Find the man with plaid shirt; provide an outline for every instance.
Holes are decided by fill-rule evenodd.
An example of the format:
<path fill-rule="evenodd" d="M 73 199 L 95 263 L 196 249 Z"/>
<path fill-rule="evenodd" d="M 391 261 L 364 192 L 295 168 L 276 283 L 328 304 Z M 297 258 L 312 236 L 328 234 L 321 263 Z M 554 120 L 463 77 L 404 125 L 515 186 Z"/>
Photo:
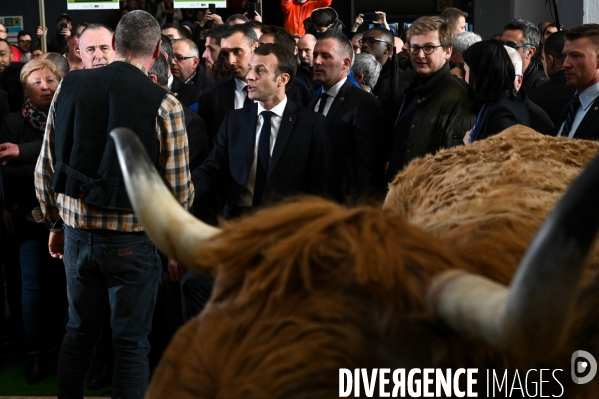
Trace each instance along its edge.
<path fill-rule="evenodd" d="M 152 16 L 142 11 L 133 11 L 124 16 L 119 23 L 113 41 L 116 52 L 115 62 L 103 68 L 73 72 L 67 76 L 56 93 L 50 109 L 43 145 L 36 169 L 36 192 L 40 202 L 42 218 L 51 229 L 49 248 L 51 256 L 64 259 L 67 278 L 69 309 L 69 321 L 60 352 L 58 372 L 58 398 L 83 398 L 84 384 L 102 330 L 101 326 L 107 295 L 111 309 L 111 324 L 115 354 L 112 394 L 114 398 L 143 398 L 149 377 L 148 354 L 150 347 L 148 340 L 161 271 L 161 265 L 157 250 L 145 234 L 129 203 L 118 162 L 114 143 L 107 133 L 117 127 L 128 127 L 138 135 L 159 172 L 183 207 L 190 209 L 194 194 L 188 163 L 188 146 L 182 107 L 178 101 L 148 79 L 147 72 L 160 52 L 160 27 Z"/>

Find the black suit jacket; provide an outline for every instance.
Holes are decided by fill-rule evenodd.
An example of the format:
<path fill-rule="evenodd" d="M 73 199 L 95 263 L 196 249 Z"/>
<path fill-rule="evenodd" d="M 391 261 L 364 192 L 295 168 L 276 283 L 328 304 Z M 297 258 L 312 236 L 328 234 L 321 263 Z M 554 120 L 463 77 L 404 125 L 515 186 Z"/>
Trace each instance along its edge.
<path fill-rule="evenodd" d="M 201 165 L 208 155 L 210 149 L 206 127 L 202 119 L 194 112 L 184 105 L 183 108 L 188 139 L 189 155 L 189 168 L 192 170 Z"/>
<path fill-rule="evenodd" d="M 576 90 L 566 84 L 566 78 L 565 71 L 562 69 L 556 72 L 549 81 L 529 91 L 529 99 L 542 108 L 549 116 L 554 124 L 557 124 L 565 111 Z"/>
<path fill-rule="evenodd" d="M 189 107 L 193 104 L 198 103 L 201 94 L 201 90 L 194 85 L 185 84 L 181 83 L 178 79 L 174 77 L 172 84 L 170 89 L 173 94 L 184 106 Z"/>
<path fill-rule="evenodd" d="M 348 200 L 353 201 L 363 195 L 369 187 L 375 164 L 375 155 L 376 145 L 380 135 L 382 112 L 379 102 L 374 96 L 354 86 L 348 79 L 344 84 L 332 103 L 326 117 L 332 149 L 333 170 L 332 174 L 333 194 L 338 201 L 344 202 Z M 319 97 L 313 99 L 310 105 L 310 109 L 314 110 Z"/>
<path fill-rule="evenodd" d="M 478 141 L 499 133 L 504 130 L 514 125 L 519 124 L 531 127 L 530 115 L 528 107 L 519 100 L 516 96 L 514 100 L 505 97 L 494 103 L 487 105 L 477 123 L 478 124 L 476 136 L 474 140 Z"/>
<path fill-rule="evenodd" d="M 573 137 L 578 139 L 599 140 L 599 98 L 598 96 L 590 106 L 586 114 L 577 128 Z M 566 118 L 567 110 L 565 110 L 559 122 L 555 126 L 554 136 L 558 134 L 562 125 Z"/>
<path fill-rule="evenodd" d="M 231 76 L 219 82 L 218 82 L 206 90 L 200 98 L 198 108 L 198 113 L 206 125 L 210 141 L 210 145 L 212 145 L 220 126 L 224 119 L 226 114 L 234 109 L 235 105 L 235 93 L 236 87 L 234 78 Z"/>
<path fill-rule="evenodd" d="M 270 203 L 294 194 L 311 194 L 328 196 L 330 179 L 330 143 L 327 135 L 325 118 L 288 100 L 277 136 L 271 159 L 262 203 Z M 202 203 L 213 194 L 216 190 L 226 198 L 225 218 L 228 213 L 236 214 L 237 203 L 249 176 L 254 157 L 255 147 L 258 104 L 229 112 L 217 133 L 214 147 L 206 161 L 192 172 L 192 179 L 195 189 L 196 201 Z"/>

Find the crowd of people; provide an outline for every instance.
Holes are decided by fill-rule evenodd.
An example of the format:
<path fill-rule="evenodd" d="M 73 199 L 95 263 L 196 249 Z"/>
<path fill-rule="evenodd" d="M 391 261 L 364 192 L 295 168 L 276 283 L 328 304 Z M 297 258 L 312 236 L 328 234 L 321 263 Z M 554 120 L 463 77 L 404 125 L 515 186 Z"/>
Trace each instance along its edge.
<path fill-rule="evenodd" d="M 201 312 L 212 292 L 213 278 L 190 271 L 157 251 L 135 216 L 128 199 L 110 131 L 123 126 L 134 130 L 177 201 L 197 217 L 215 226 L 294 195 L 314 195 L 351 205 L 382 200 L 388 183 L 411 161 L 443 149 L 483 140 L 515 124 L 530 126 L 542 134 L 599 140 L 599 24 L 587 24 L 565 30 L 547 22 L 538 25 L 520 18 L 505 22 L 505 31 L 485 40 L 465 27 L 468 14 L 455 8 L 414 20 L 404 33 L 390 30 L 385 11 L 374 12 L 373 26 L 367 26 L 361 13 L 347 30 L 329 0 L 281 0 L 285 26 L 270 25 L 243 0 L 227 19 L 207 9 L 176 10 L 171 0 L 125 0 L 116 29 L 93 21 L 74 23 L 67 14 L 57 16 L 55 31 L 19 32 L 16 46 L 6 40 L 6 28 L 0 23 L 0 199 L 3 206 L 0 252 L 10 319 L 2 318 L 0 352 L 21 349 L 29 356 L 24 378 L 33 385 L 49 374 L 48 358 L 58 354 L 58 398 L 82 398 L 84 388 L 101 389 L 111 385 L 113 398 L 141 398 L 160 353 L 179 326 Z M 43 53 L 34 43 L 45 36 L 48 52 Z"/>

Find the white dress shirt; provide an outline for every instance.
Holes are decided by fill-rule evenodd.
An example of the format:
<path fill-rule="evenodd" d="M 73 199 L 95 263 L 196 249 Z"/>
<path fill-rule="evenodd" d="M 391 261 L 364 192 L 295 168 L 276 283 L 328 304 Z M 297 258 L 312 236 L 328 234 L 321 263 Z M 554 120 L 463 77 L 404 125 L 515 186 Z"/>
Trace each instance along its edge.
<path fill-rule="evenodd" d="M 247 85 L 248 84 L 236 78 L 234 78 L 235 83 L 236 87 L 235 94 L 235 109 L 239 109 L 244 107 L 245 100 L 247 96 L 247 91 L 243 90 Z"/>
<path fill-rule="evenodd" d="M 338 94 L 342 86 L 343 86 L 347 79 L 347 77 L 346 77 L 334 85 L 328 90 L 323 92 L 327 93 L 329 96 L 326 101 L 325 107 L 323 113 L 324 116 L 326 116 L 335 98 Z M 317 113 L 320 105 L 320 99 L 316 104 L 314 111 Z"/>
<path fill-rule="evenodd" d="M 572 123 L 572 125 L 569 134 L 569 138 L 573 138 L 575 133 L 586 114 L 595 100 L 599 95 L 599 82 L 586 89 L 581 93 L 579 95 L 579 99 L 581 104 Z M 564 125 L 565 121 L 560 128 L 559 136 L 562 136 L 562 132 Z"/>
<path fill-rule="evenodd" d="M 256 176 L 258 155 L 258 149 L 260 134 L 264 121 L 261 112 L 266 111 L 258 101 L 258 116 L 255 131 L 255 138 L 253 160 L 248 179 L 243 189 L 238 202 L 237 205 L 241 207 L 251 207 L 253 203 L 253 196 Z M 283 114 L 287 103 L 287 99 L 286 95 L 281 102 L 269 111 L 272 112 L 271 121 L 270 142 L 269 153 L 271 157 L 282 120 Z"/>

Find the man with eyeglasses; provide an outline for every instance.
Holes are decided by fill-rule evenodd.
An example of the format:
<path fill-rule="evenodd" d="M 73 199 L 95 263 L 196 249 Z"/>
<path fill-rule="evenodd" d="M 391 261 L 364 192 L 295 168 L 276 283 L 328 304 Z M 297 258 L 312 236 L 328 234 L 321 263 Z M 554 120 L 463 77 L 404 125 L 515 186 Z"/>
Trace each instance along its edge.
<path fill-rule="evenodd" d="M 377 83 L 372 89 L 372 93 L 377 97 L 381 105 L 383 113 L 383 121 L 382 138 L 379 142 L 377 160 L 382 163 L 376 168 L 380 173 L 375 174 L 375 182 L 383 188 L 386 188 L 386 180 L 384 175 L 385 167 L 388 157 L 384 154 L 388 153 L 392 140 L 392 133 L 394 124 L 398 116 L 399 111 L 404 98 L 403 92 L 409 84 L 398 77 L 403 73 L 398 64 L 398 59 L 393 50 L 394 44 L 394 35 L 390 30 L 380 27 L 374 27 L 364 32 L 361 42 L 361 52 L 373 55 L 382 67 Z"/>
<path fill-rule="evenodd" d="M 513 48 L 522 56 L 524 74 L 522 86 L 522 89 L 526 91 L 539 86 L 548 80 L 541 69 L 536 63 L 531 62 L 539 44 L 540 38 L 540 33 L 538 27 L 530 21 L 519 19 L 514 19 L 505 26 L 501 39 L 506 46 Z"/>
<path fill-rule="evenodd" d="M 81 32 L 79 39 L 79 47 L 77 53 L 81 59 L 85 69 L 89 69 L 103 67 L 113 62 L 115 54 L 112 44 L 113 33 L 112 29 L 104 25 L 98 24 L 91 24 Z"/>
<path fill-rule="evenodd" d="M 452 51 L 452 44 L 454 33 L 453 27 L 442 17 L 433 16 L 419 18 L 408 28 L 407 35 L 410 56 L 416 75 L 405 92 L 405 99 L 401 108 L 400 114 L 394 127 L 392 148 L 389 160 L 388 178 L 390 182 L 400 170 L 412 160 L 435 152 L 441 149 L 460 145 L 466 132 L 474 126 L 476 118 L 465 88 L 451 75 L 449 61 Z"/>
<path fill-rule="evenodd" d="M 214 83 L 214 80 L 206 74 L 206 70 L 200 65 L 199 52 L 197 46 L 192 40 L 186 39 L 181 39 L 172 41 L 173 51 L 173 57 L 170 64 L 172 75 L 183 84 L 190 84 L 195 86 L 202 91 L 206 87 Z"/>

